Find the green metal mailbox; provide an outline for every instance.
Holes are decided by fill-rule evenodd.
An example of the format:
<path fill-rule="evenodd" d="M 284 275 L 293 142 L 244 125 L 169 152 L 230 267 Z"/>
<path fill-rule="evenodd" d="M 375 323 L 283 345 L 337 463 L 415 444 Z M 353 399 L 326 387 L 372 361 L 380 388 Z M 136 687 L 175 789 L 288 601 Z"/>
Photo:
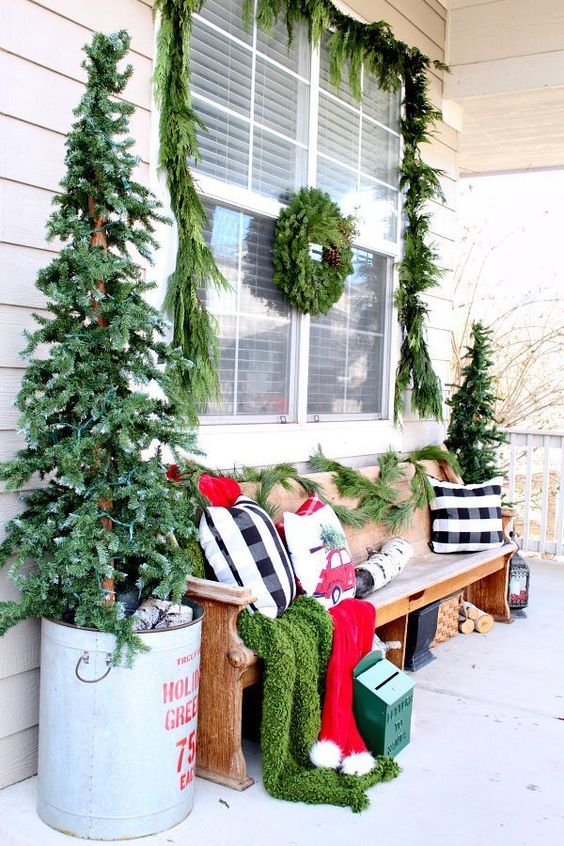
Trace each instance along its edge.
<path fill-rule="evenodd" d="M 414 683 L 409 676 L 383 657 L 382 652 L 376 650 L 363 658 L 353 671 L 354 683 L 354 713 L 358 729 L 369 749 L 375 754 L 395 756 L 409 743 L 411 722 Z"/>

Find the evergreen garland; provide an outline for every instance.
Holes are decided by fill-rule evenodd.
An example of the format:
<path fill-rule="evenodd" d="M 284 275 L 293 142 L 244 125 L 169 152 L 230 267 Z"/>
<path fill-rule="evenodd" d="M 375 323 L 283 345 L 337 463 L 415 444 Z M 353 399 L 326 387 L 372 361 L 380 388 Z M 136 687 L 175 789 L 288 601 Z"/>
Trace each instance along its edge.
<path fill-rule="evenodd" d="M 487 328 L 480 322 L 474 322 L 471 331 L 471 344 L 466 351 L 466 364 L 462 372 L 462 383 L 447 402 L 452 410 L 446 443 L 449 449 L 458 457 L 464 482 L 472 484 L 487 481 L 498 474 L 497 451 L 500 444 L 507 442 L 507 436 L 498 428 L 495 413 L 496 396 L 494 390 L 491 369 L 493 364 L 491 339 L 492 330 Z"/>
<path fill-rule="evenodd" d="M 394 419 L 398 423 L 404 410 L 405 391 L 411 385 L 411 406 L 423 418 L 443 420 L 441 383 L 432 366 L 425 333 L 428 308 L 422 295 L 439 284 L 442 271 L 437 264 L 438 258 L 433 246 L 429 243 L 430 227 L 429 214 L 425 212 L 425 205 L 432 199 L 444 200 L 439 180 L 441 172 L 424 163 L 420 151 L 420 145 L 430 140 L 430 131 L 441 115 L 429 102 L 427 75 L 429 60 L 417 50 L 406 48 L 406 70 L 404 74 L 404 116 L 401 122 L 401 133 L 405 144 L 400 172 L 400 189 L 404 194 L 404 255 L 399 267 L 399 285 L 396 295 L 399 321 L 404 331 L 395 384 Z"/>
<path fill-rule="evenodd" d="M 300 475 L 294 465 L 287 463 L 282 463 L 261 468 L 244 466 L 233 470 L 230 477 L 241 483 L 253 483 L 257 485 L 256 491 L 254 495 L 257 504 L 267 512 L 273 519 L 276 515 L 276 507 L 269 498 L 274 487 L 279 485 L 288 491 L 292 489 L 292 483 L 299 484 L 307 495 L 315 493 L 321 494 L 320 486 L 313 480 L 305 476 Z M 218 477 L 224 477 L 226 472 L 216 469 L 211 469 L 191 459 L 182 465 L 181 469 L 176 465 L 170 465 L 168 473 L 168 477 L 176 482 L 184 490 L 186 495 L 200 508 L 205 508 L 209 506 L 208 500 L 200 492 L 198 487 L 201 474 Z"/>
<path fill-rule="evenodd" d="M 358 500 L 357 506 L 351 508 L 329 501 L 320 483 L 316 480 L 300 474 L 295 466 L 287 462 L 262 468 L 243 467 L 231 473 L 231 477 L 242 483 L 253 483 L 257 485 L 254 497 L 257 503 L 275 520 L 278 516 L 278 509 L 271 497 L 272 490 L 278 485 L 289 491 L 297 484 L 303 488 L 305 495 L 317 494 L 324 502 L 329 503 L 344 526 L 360 528 L 371 521 L 384 525 L 391 533 L 396 533 L 410 521 L 416 509 L 424 508 L 434 496 L 423 461 L 445 462 L 456 473 L 461 472 L 456 456 L 437 445 L 429 445 L 410 453 L 403 459 L 391 449 L 378 457 L 379 476 L 372 481 L 360 471 L 325 457 L 320 447 L 309 459 L 313 471 L 332 473 L 335 486 L 342 497 Z M 190 499 L 204 508 L 210 503 L 198 492 L 198 481 L 202 473 L 215 476 L 225 476 L 223 471 L 211 470 L 196 462 L 192 461 L 183 466 L 182 472 L 178 475 Z M 410 496 L 401 499 L 395 486 L 406 478 L 404 463 L 413 465 L 413 475 L 410 481 Z"/>
<path fill-rule="evenodd" d="M 303 187 L 291 197 L 288 207 L 281 211 L 276 225 L 273 252 L 273 281 L 302 313 L 308 313 L 315 317 L 327 313 L 343 294 L 346 279 L 353 271 L 353 253 L 350 240 L 355 233 L 355 218 L 342 216 L 338 206 L 327 193 L 315 188 Z M 320 244 L 323 249 L 321 261 L 314 261 L 309 254 L 310 244 Z"/>
<path fill-rule="evenodd" d="M 192 107 L 190 89 L 190 44 L 192 28 L 192 14 L 202 6 L 202 0 L 155 0 L 154 13 L 160 14 L 155 71 L 155 98 L 160 110 L 159 133 L 159 165 L 165 171 L 172 209 L 177 225 L 178 242 L 175 269 L 169 278 L 165 303 L 166 310 L 173 322 L 173 347 L 179 347 L 193 366 L 184 370 L 183 383 L 190 404 L 191 420 L 196 424 L 198 411 L 204 410 L 207 401 L 219 395 L 218 365 L 219 355 L 217 323 L 205 306 L 202 297 L 210 286 L 221 289 L 230 287 L 217 267 L 212 254 L 205 242 L 203 233 L 206 222 L 206 214 L 196 190 L 189 166 L 189 161 L 198 159 L 197 129 L 204 125 Z"/>
<path fill-rule="evenodd" d="M 267 512 L 273 519 L 276 515 L 276 507 L 269 498 L 274 487 L 279 485 L 288 491 L 292 489 L 293 482 L 300 485 L 306 495 L 317 494 L 322 496 L 320 486 L 313 480 L 298 473 L 294 465 L 286 463 L 270 466 L 261 469 L 244 467 L 234 472 L 233 477 L 241 483 L 255 483 L 257 487 L 255 497 L 257 504 Z"/>
<path fill-rule="evenodd" d="M 425 507 L 434 495 L 423 461 L 445 462 L 457 473 L 459 469 L 455 456 L 438 446 L 430 445 L 409 454 L 404 461 L 413 465 L 414 472 L 410 482 L 410 495 L 406 498 L 400 498 L 396 486 L 406 479 L 405 468 L 401 466 L 400 456 L 394 450 L 389 450 L 378 457 L 379 475 L 376 479 L 370 479 L 360 471 L 325 457 L 320 448 L 310 458 L 310 463 L 315 471 L 332 473 L 335 486 L 342 497 L 358 500 L 354 508 L 332 504 L 333 509 L 343 524 L 352 528 L 359 528 L 371 521 L 382 525 L 394 535 L 411 521 L 414 511 Z"/>
<path fill-rule="evenodd" d="M 385 91 L 396 91 L 404 84 L 404 113 L 400 127 L 405 149 L 400 169 L 400 186 L 405 198 L 404 256 L 399 269 L 399 288 L 395 297 L 403 336 L 395 386 L 394 421 L 399 424 L 404 408 L 405 390 L 412 386 L 411 406 L 421 417 L 442 420 L 441 384 L 432 366 L 425 335 L 425 326 L 428 310 L 422 295 L 438 284 L 441 273 L 433 247 L 429 243 L 430 223 L 424 207 L 430 199 L 443 199 L 438 177 L 441 173 L 422 162 L 420 148 L 441 116 L 429 100 L 427 73 L 431 65 L 444 71 L 447 67 L 395 38 L 389 25 L 383 21 L 365 24 L 339 11 L 330 0 L 256 0 L 256 23 L 268 32 L 280 17 L 285 17 L 290 41 L 296 24 L 306 23 L 311 43 L 317 45 L 329 29 L 330 73 L 336 88 L 340 85 L 346 64 L 352 95 L 361 99 L 361 70 L 364 65 Z M 156 87 L 161 109 L 160 138 L 160 162 L 166 169 L 172 205 L 182 239 L 179 243 L 176 271 L 169 281 L 168 308 L 174 319 L 174 339 L 196 365 L 185 377 L 196 398 L 202 403 L 217 387 L 217 348 L 214 344 L 213 324 L 197 296 L 198 288 L 211 284 L 221 286 L 224 282 L 202 237 L 205 216 L 190 175 L 187 159 L 197 156 L 196 131 L 201 124 L 190 103 L 189 45 L 192 13 L 200 8 L 203 0 L 156 0 L 155 8 L 162 15 L 157 47 Z M 243 0 L 244 19 L 250 25 L 255 14 L 255 0 Z M 211 359 L 208 351 L 215 348 Z"/>
<path fill-rule="evenodd" d="M 143 297 L 153 285 L 144 282 L 143 271 L 128 254 L 132 248 L 149 260 L 155 221 L 162 221 L 155 198 L 131 176 L 139 159 L 131 153 L 132 139 L 127 136 L 132 104 L 120 99 L 133 68 L 118 72 L 117 64 L 129 50 L 129 37 L 124 30 L 110 36 L 96 34 L 85 50 L 86 90 L 75 112 L 77 118 L 67 139 L 66 172 L 47 227 L 49 237 L 62 240 L 63 250 L 39 273 L 37 287 L 46 297 L 49 316 L 35 316 L 40 328 L 28 334 L 25 354 L 29 362 L 16 403 L 21 415 L 19 425 L 27 443 L 14 459 L 0 466 L 0 477 L 10 491 L 22 488 L 35 474 L 44 484 L 22 495 L 26 509 L 6 526 L 6 538 L 0 547 L 0 566 L 15 554 L 9 575 L 21 592 L 20 602 L 0 602 L 0 633 L 29 616 L 46 616 L 117 635 L 116 661 L 124 647 L 129 658 L 141 646 L 119 602 L 112 602 L 113 590 L 137 588 L 140 595 L 181 600 L 191 560 L 183 549 L 197 536 L 192 502 L 166 480 L 159 443 L 193 452 L 196 444 L 182 412 L 179 373 L 187 364 L 165 341 L 166 321 Z M 147 391 L 150 383 L 161 388 L 158 399 Z M 48 355 L 32 357 L 45 344 Z M 170 541 L 173 532 L 181 546 Z"/>

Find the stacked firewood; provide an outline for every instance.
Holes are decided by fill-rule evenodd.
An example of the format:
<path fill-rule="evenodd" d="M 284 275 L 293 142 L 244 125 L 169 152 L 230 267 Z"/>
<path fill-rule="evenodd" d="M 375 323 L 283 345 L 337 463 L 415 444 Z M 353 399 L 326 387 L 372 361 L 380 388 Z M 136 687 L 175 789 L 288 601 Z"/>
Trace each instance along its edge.
<path fill-rule="evenodd" d="M 494 622 L 493 616 L 484 612 L 473 604 L 466 601 L 462 601 L 459 606 L 458 628 L 460 633 L 467 634 L 475 631 L 481 634 L 486 634 L 492 629 Z"/>

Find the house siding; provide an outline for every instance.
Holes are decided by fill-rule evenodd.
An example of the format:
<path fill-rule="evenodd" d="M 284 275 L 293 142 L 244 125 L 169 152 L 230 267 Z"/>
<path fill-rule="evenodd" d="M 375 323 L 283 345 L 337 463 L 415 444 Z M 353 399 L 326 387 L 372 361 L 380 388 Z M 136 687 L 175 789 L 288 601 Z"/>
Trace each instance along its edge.
<path fill-rule="evenodd" d="M 136 69 L 126 95 L 138 106 L 130 124 L 141 160 L 137 177 L 147 185 L 157 170 L 152 160 L 151 127 L 151 75 L 154 35 L 150 0 L 103 0 L 94 4 L 67 0 L 5 0 L 0 7 L 0 78 L 4 81 L 0 94 L 0 265 L 2 269 L 0 308 L 0 461 L 12 457 L 21 444 L 13 402 L 25 368 L 19 353 L 23 345 L 21 330 L 34 327 L 32 311 L 41 311 L 45 303 L 34 285 L 37 273 L 56 254 L 57 244 L 45 240 L 45 222 L 64 170 L 64 144 L 74 108 L 83 91 L 82 46 L 95 30 L 112 31 L 123 25 L 133 37 L 130 60 Z M 36 770 L 38 705 L 39 629 L 37 621 L 26 621 L 0 639 L 0 787 L 32 775 Z M 446 11 L 437 0 L 396 0 L 389 2 L 354 0 L 354 11 L 367 19 L 387 19 L 400 39 L 418 46 L 434 58 L 444 58 Z M 244 427 L 231 427 L 228 452 L 219 446 L 226 443 L 225 433 L 202 433 L 201 439 L 212 464 L 231 463 L 231 455 L 242 456 L 251 449 L 257 463 L 281 459 L 304 460 L 320 439 L 322 429 L 307 432 L 288 426 L 283 438 Z M 328 454 L 353 457 L 393 445 L 407 449 L 442 437 L 442 429 L 434 422 L 418 421 L 408 413 L 402 433 L 385 424 L 357 424 L 353 431 L 342 426 L 326 430 L 323 442 Z M 442 169 L 446 206 L 432 205 L 433 232 L 444 269 L 452 269 L 455 223 L 457 164 L 457 132 L 444 122 L 424 152 L 429 162 Z M 435 364 L 444 383 L 449 379 L 451 296 L 448 272 L 439 288 L 427 297 L 430 311 L 429 342 Z M 6 521 L 17 514 L 21 505 L 17 494 L 0 491 L 0 538 Z M 442 74 L 432 73 L 433 100 L 440 108 L 442 100 Z M 0 572 L 0 600 L 16 596 L 4 572 Z M 164 252 L 172 254 L 169 244 Z"/>
<path fill-rule="evenodd" d="M 123 25 L 133 37 L 130 59 L 135 71 L 125 95 L 138 106 L 130 124 L 142 160 L 136 177 L 148 185 L 149 171 L 153 29 L 151 4 L 140 0 L 107 0 L 95 4 L 64 0 L 6 0 L 0 4 L 0 80 L 0 265 L 2 269 L 0 307 L 0 461 L 12 457 L 23 441 L 16 431 L 18 411 L 12 406 L 23 375 L 24 363 L 18 353 L 23 345 L 22 330 L 34 328 L 33 311 L 41 312 L 45 302 L 35 286 L 36 274 L 55 254 L 58 246 L 45 240 L 45 222 L 64 170 L 65 136 L 73 120 L 72 111 L 81 96 L 85 74 L 80 65 L 83 56 L 81 49 L 95 30 L 111 31 Z M 0 639 L 0 788 L 36 773 L 39 669 L 39 622 L 25 621 Z M 17 515 L 21 505 L 17 494 L 0 492 L 0 540 L 6 521 Z M 5 571 L 0 571 L 0 600 L 17 597 Z"/>

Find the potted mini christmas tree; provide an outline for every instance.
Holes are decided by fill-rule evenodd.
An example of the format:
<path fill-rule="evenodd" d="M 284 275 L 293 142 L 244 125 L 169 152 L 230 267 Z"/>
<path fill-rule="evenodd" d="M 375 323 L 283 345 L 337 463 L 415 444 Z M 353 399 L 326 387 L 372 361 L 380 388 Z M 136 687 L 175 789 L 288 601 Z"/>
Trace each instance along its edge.
<path fill-rule="evenodd" d="M 48 226 L 49 235 L 62 241 L 61 253 L 38 275 L 37 285 L 46 297 L 48 316 L 35 316 L 40 328 L 29 334 L 26 352 L 29 362 L 17 400 L 26 447 L 0 468 L 0 477 L 11 490 L 31 485 L 22 514 L 7 525 L 7 537 L 0 549 L 0 565 L 14 555 L 10 575 L 22 593 L 20 602 L 0 602 L 0 633 L 29 616 L 43 617 L 40 720 L 39 813 L 50 825 L 89 837 L 116 838 L 150 833 L 176 823 L 189 812 L 195 748 L 197 676 L 201 608 L 193 607 L 195 623 L 137 634 L 120 595 L 133 590 L 138 599 L 181 600 L 190 568 L 189 546 L 196 536 L 194 505 L 165 475 L 162 448 L 193 452 L 196 438 L 187 425 L 178 387 L 186 360 L 166 344 L 164 319 L 143 297 L 150 287 L 134 255 L 150 259 L 155 222 L 162 221 L 155 198 L 133 176 L 138 161 L 127 133 L 133 105 L 120 98 L 133 69 L 116 67 L 130 47 L 126 31 L 109 36 L 97 33 L 85 49 L 86 89 L 67 140 L 66 171 Z M 156 769 L 153 790 L 143 790 L 143 760 Z"/>
<path fill-rule="evenodd" d="M 467 483 L 480 483 L 492 478 L 498 473 L 497 458 L 497 450 L 500 444 L 506 442 L 506 436 L 498 427 L 495 415 L 495 406 L 496 398 L 491 371 L 493 365 L 491 339 L 492 331 L 479 322 L 473 322 L 471 334 L 471 344 L 466 351 L 466 363 L 462 372 L 462 383 L 447 403 L 452 409 L 446 443 L 449 451 L 455 454 L 459 462 L 463 479 Z"/>

